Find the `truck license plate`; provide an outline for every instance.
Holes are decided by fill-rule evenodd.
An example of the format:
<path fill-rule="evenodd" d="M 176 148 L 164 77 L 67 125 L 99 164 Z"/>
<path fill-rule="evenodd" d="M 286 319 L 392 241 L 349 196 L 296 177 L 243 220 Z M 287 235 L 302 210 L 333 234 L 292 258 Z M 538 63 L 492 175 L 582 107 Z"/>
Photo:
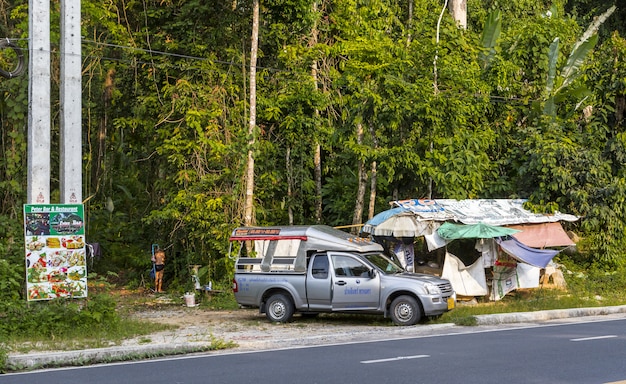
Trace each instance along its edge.
<path fill-rule="evenodd" d="M 447 300 L 447 305 L 449 311 L 455 307 L 455 302 L 454 298 L 450 297 Z"/>

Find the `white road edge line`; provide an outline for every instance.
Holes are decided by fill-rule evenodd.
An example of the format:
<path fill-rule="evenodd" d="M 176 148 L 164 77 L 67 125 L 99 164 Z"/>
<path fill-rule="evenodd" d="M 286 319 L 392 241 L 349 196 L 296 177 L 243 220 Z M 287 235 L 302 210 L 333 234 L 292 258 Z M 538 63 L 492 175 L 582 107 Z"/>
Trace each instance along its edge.
<path fill-rule="evenodd" d="M 600 339 L 615 338 L 618 336 L 616 335 L 604 335 L 606 336 L 601 336 L 582 338 L 570 339 L 570 341 L 574 342 L 583 341 L 596 340 Z"/>
<path fill-rule="evenodd" d="M 430 357 L 430 355 L 415 355 L 413 356 L 401 356 L 393 358 L 380 359 L 374 360 L 369 360 L 361 361 L 360 363 L 364 364 L 368 364 L 386 362 L 402 360 L 414 359 Z"/>

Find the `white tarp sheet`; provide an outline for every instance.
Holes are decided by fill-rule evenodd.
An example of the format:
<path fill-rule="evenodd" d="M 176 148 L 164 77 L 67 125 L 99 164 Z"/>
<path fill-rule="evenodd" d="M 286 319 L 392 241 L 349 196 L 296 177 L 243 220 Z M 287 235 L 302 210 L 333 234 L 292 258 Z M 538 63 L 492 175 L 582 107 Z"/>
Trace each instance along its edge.
<path fill-rule="evenodd" d="M 431 251 L 438 249 L 447 245 L 450 241 L 443 238 L 436 232 L 438 231 L 434 231 L 433 233 L 428 235 L 424 235 L 425 240 L 427 244 L 428 250 Z"/>
<path fill-rule="evenodd" d="M 518 263 L 517 267 L 517 271 L 519 284 L 519 288 L 538 288 L 539 286 L 540 274 L 541 268 L 533 266 L 528 264 L 522 263 Z"/>
<path fill-rule="evenodd" d="M 476 250 L 481 253 L 483 262 L 483 266 L 486 268 L 490 268 L 494 265 L 498 255 L 498 246 L 494 238 L 489 239 L 477 239 L 475 246 Z"/>
<path fill-rule="evenodd" d="M 444 264 L 441 277 L 447 279 L 451 282 L 453 288 L 458 295 L 467 296 L 484 296 L 488 294 L 485 271 L 483 265 L 482 257 L 469 266 L 465 266 L 459 258 L 450 253 L 446 252 Z"/>

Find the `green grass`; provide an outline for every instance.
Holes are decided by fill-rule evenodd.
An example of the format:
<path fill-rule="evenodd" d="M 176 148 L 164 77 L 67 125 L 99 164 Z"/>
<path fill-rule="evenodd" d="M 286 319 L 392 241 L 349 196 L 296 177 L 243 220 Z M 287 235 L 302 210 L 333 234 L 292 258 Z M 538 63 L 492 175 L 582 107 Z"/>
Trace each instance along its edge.
<path fill-rule="evenodd" d="M 101 348 L 119 345 L 125 340 L 137 338 L 141 344 L 151 343 L 151 334 L 162 331 L 176 329 L 177 325 L 168 325 L 139 319 L 132 314 L 150 309 L 180 308 L 181 304 L 178 293 L 174 293 L 156 296 L 139 292 L 131 292 L 122 288 L 108 287 L 105 292 L 90 291 L 95 294 L 87 299 L 75 300 L 56 300 L 48 302 L 30 302 L 16 301 L 0 303 L 0 373 L 10 370 L 20 370 L 20 367 L 7 367 L 8 353 L 23 353 L 52 350 L 57 351 Z M 201 305 L 208 309 L 237 308 L 232 292 L 212 296 L 211 300 L 199 298 Z M 191 347 L 187 349 L 181 349 L 178 353 L 188 353 L 233 348 L 234 343 L 213 337 L 208 345 Z M 115 361 L 120 361 L 159 356 L 157 352 L 150 352 L 157 355 L 131 355 L 118 357 Z"/>
<path fill-rule="evenodd" d="M 437 322 L 450 322 L 460 325 L 472 325 L 476 323 L 474 316 L 501 313 L 528 312 L 545 310 L 626 305 L 626 267 L 621 267 L 612 272 L 608 272 L 599 267 L 588 266 L 580 267 L 564 261 L 560 269 L 566 282 L 565 289 L 550 289 L 540 288 L 514 291 L 506 295 L 501 301 L 490 301 L 486 299 L 478 299 L 474 305 L 467 305 L 460 301 L 455 309 L 443 315 Z"/>
<path fill-rule="evenodd" d="M 144 335 L 149 335 L 153 333 L 168 329 L 175 328 L 171 326 L 128 319 L 120 319 L 119 323 L 114 326 L 96 326 L 89 329 L 78 328 L 73 332 L 62 332 L 57 333 L 25 335 L 21 334 L 7 337 L 5 343 L 9 350 L 13 352 L 26 353 L 33 351 L 60 350 L 61 351 L 108 347 L 120 345 L 123 340 Z"/>
<path fill-rule="evenodd" d="M 97 295 L 89 300 L 73 301 L 67 300 L 39 303 L 24 303 L 20 302 L 4 303 L 0 311 L 4 316 L 5 322 L 0 327 L 0 335 L 2 336 L 4 349 L 13 352 L 24 353 L 35 350 L 72 350 L 88 348 L 98 348 L 118 345 L 125 339 L 149 334 L 172 328 L 171 326 L 136 320 L 122 314 L 117 309 L 117 304 L 112 296 Z"/>
<path fill-rule="evenodd" d="M 138 319 L 132 314 L 149 309 L 181 308 L 177 293 L 157 297 L 144 294 L 130 293 L 123 289 L 108 288 L 106 293 L 96 293 L 88 299 L 76 300 L 56 300 L 48 302 L 37 302 L 25 303 L 21 301 L 0 303 L 0 317 L 2 321 L 0 327 L 0 373 L 9 353 L 26 353 L 34 351 L 59 350 L 72 350 L 109 347 L 119 345 L 125 340 L 138 337 L 141 343 L 151 343 L 150 335 L 162 331 L 176 329 L 176 325 L 169 325 Z M 237 308 L 234 298 L 226 294 L 224 298 L 216 296 L 200 302 L 207 309 Z M 207 348 L 212 349 L 232 348 L 232 344 L 215 338 Z"/>
<path fill-rule="evenodd" d="M 514 292 L 510 293 L 499 301 L 480 300 L 473 304 L 464 304 L 461 300 L 455 309 L 443 315 L 436 321 L 444 323 L 450 322 L 460 325 L 475 325 L 474 316 L 491 314 L 525 312 L 574 308 L 579 308 L 622 305 L 626 304 L 626 296 L 623 289 L 612 295 L 605 296 L 593 295 L 577 295 L 569 291 L 546 289 L 536 289 Z"/>
<path fill-rule="evenodd" d="M 209 296 L 207 298 L 206 294 L 198 295 L 196 296 L 200 296 L 199 303 L 202 308 L 213 310 L 234 310 L 239 308 L 239 306 L 235 300 L 233 292 L 229 289 L 228 291 L 214 292 Z"/>

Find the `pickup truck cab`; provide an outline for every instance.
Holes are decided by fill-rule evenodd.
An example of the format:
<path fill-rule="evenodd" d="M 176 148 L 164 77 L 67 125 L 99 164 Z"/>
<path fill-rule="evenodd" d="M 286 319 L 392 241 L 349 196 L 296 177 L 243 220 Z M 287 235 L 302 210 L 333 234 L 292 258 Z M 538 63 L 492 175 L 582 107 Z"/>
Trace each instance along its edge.
<path fill-rule="evenodd" d="M 241 306 L 256 307 L 272 322 L 289 322 L 296 311 L 309 316 L 326 312 L 383 314 L 399 325 L 413 325 L 425 317 L 439 316 L 454 307 L 456 296 L 449 281 L 430 275 L 406 272 L 384 254 L 382 246 L 365 238 L 354 236 L 328 226 L 314 225 L 310 226 L 264 227 L 246 227 L 234 229 L 231 238 L 231 254 L 238 251 L 233 282 L 234 297 Z"/>

